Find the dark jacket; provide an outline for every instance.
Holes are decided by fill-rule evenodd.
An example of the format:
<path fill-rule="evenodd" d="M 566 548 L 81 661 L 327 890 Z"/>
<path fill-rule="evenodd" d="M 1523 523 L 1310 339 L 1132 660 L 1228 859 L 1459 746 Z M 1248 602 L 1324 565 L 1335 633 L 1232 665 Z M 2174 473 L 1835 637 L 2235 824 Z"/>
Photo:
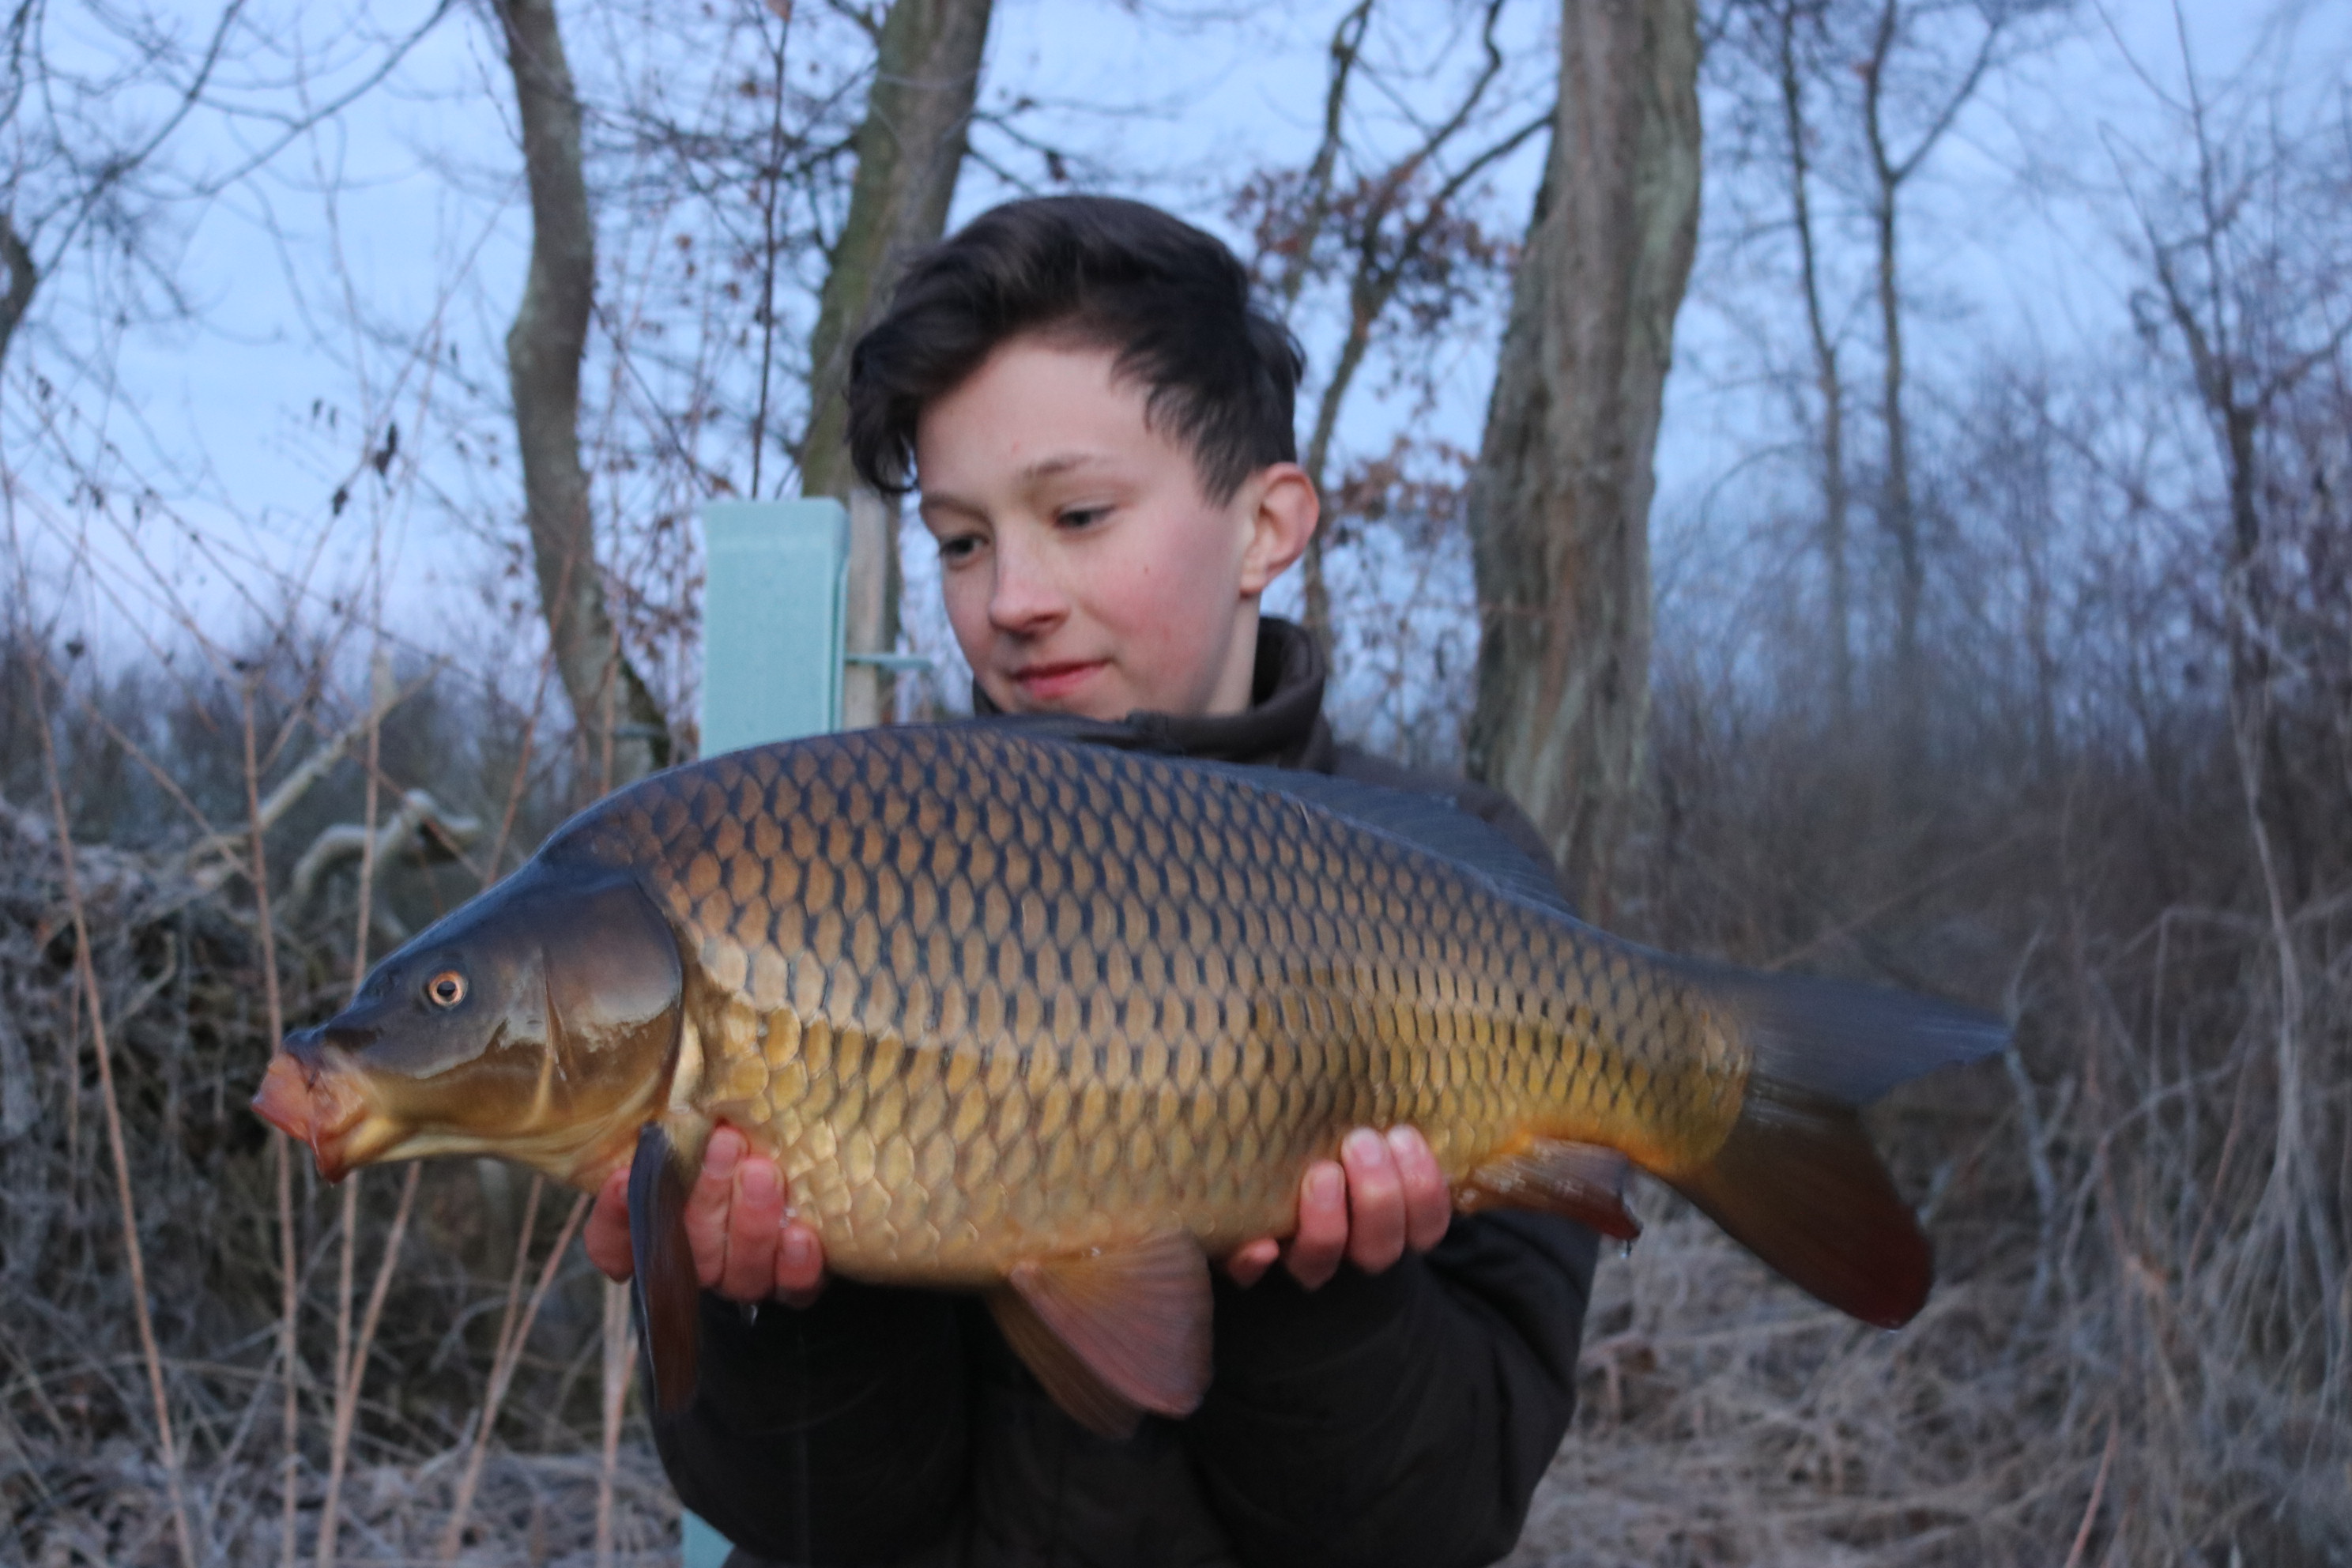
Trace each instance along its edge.
<path fill-rule="evenodd" d="M 1235 1568 L 1244 1565 L 1444 1568 L 1492 1562 L 1514 1545 L 1532 1492 L 1569 1426 L 1597 1237 L 1581 1226 L 1546 1215 L 1496 1214 L 1456 1218 L 1439 1247 L 1370 1277 L 1350 1267 L 1310 1294 L 1277 1267 L 1248 1290 L 1215 1275 L 1213 1379 L 1202 1408 L 1181 1423 L 1152 1417 L 1126 1443 L 1096 1438 L 1050 1403 L 974 1299 L 833 1280 L 812 1309 L 746 1310 L 706 1295 L 700 1379 L 694 1403 L 655 1430 L 663 1461 L 684 1502 L 738 1544 L 733 1568 L 765 1563 L 904 1568 Z M 1324 670 L 1312 643 L 1295 626 L 1262 621 L 1253 708 L 1218 720 L 1137 714 L 1126 724 L 1148 747 L 1213 760 L 1304 768 L 1448 797 L 1541 858 L 1537 833 L 1500 793 L 1337 747 L 1320 713 Z"/>

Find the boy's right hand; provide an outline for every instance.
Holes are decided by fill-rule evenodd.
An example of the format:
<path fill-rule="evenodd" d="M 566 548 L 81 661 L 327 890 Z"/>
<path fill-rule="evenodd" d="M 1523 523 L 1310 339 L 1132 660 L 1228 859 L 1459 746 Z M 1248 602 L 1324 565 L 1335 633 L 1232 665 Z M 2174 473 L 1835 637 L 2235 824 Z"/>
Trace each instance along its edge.
<path fill-rule="evenodd" d="M 816 1299 L 824 1279 L 822 1247 L 813 1228 L 787 1215 L 785 1183 L 772 1158 L 751 1152 L 741 1132 L 723 1125 L 711 1135 L 700 1173 L 688 1199 L 684 1223 L 701 1286 L 736 1302 L 761 1303 L 780 1299 L 792 1305 L 803 1307 Z M 623 1166 L 607 1178 L 599 1191 L 584 1229 L 583 1243 L 593 1264 L 615 1281 L 626 1281 L 634 1272 L 627 1200 L 628 1169 Z"/>

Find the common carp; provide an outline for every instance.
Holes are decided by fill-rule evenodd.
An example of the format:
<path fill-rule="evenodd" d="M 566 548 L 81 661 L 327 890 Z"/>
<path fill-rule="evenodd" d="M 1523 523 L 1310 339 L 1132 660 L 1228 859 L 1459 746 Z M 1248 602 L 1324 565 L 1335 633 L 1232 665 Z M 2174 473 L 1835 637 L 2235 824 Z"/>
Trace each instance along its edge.
<path fill-rule="evenodd" d="M 1197 763 L 1074 741 L 1049 724 L 889 728 L 761 747 L 666 771 L 575 816 L 525 867 L 383 960 L 342 1014 L 286 1038 L 254 1103 L 264 1118 L 310 1145 L 327 1179 L 371 1163 L 448 1153 L 503 1155 L 588 1190 L 630 1161 L 632 1232 L 659 1407 L 682 1405 L 694 1380 L 696 1280 L 683 1236 L 683 1200 L 710 1130 L 723 1120 L 776 1158 L 833 1270 L 861 1280 L 984 1291 L 1008 1339 L 1066 1410 L 1103 1432 L 1196 1406 L 1209 1381 L 1209 1258 L 1294 1228 L 1300 1176 L 1357 1125 L 1418 1127 L 1465 1211 L 1498 1205 L 1549 1209 L 1631 1237 L 1622 1187 L 1628 1161 L 1672 1184 L 1792 1282 L 1864 1321 L 1895 1327 L 1917 1311 L 1931 1285 L 1930 1249 L 1869 1142 L 1853 1108 L 1916 1073 L 1999 1048 L 2001 1026 L 1961 1008 L 1870 988 L 1746 973 L 1652 952 L 1578 922 L 1537 863 L 1447 804 L 1313 774 Z"/>

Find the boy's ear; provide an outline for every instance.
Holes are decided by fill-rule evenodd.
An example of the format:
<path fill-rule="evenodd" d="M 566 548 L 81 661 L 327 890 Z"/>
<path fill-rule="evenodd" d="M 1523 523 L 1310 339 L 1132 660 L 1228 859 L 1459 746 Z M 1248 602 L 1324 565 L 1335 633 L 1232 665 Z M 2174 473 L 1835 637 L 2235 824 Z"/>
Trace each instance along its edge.
<path fill-rule="evenodd" d="M 1301 556 L 1318 524 L 1320 500 L 1304 470 L 1297 463 L 1275 463 L 1249 476 L 1239 498 L 1247 510 L 1249 532 L 1243 558 L 1239 587 L 1244 595 L 1259 595 Z"/>

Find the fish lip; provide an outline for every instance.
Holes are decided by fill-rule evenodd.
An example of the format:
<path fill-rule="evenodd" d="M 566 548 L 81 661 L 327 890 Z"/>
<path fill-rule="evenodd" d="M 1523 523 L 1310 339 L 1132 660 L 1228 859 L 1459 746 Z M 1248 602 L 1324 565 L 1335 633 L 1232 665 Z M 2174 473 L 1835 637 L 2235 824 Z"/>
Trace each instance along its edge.
<path fill-rule="evenodd" d="M 321 1179 L 337 1184 L 365 1154 L 352 1146 L 369 1118 L 367 1103 L 352 1073 L 321 1048 L 320 1029 L 288 1035 L 283 1047 L 272 1059 L 251 1106 L 257 1114 L 286 1135 L 311 1147 Z"/>

